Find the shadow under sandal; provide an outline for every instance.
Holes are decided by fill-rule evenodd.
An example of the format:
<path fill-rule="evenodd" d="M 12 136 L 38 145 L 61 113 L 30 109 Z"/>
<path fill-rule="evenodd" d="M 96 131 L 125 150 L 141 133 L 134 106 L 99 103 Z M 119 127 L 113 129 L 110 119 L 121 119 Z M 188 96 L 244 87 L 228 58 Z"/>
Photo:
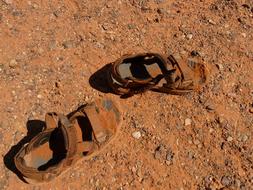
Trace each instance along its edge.
<path fill-rule="evenodd" d="M 194 61 L 186 60 L 182 60 L 179 62 L 171 55 L 167 57 L 167 56 L 154 53 L 142 53 L 144 54 L 130 55 L 126 55 L 117 60 L 111 64 L 111 68 L 108 72 L 108 82 L 111 87 L 115 93 L 123 96 L 124 97 L 129 97 L 135 94 L 141 93 L 150 90 L 171 94 L 180 95 L 196 90 L 200 89 L 201 86 L 204 85 L 207 80 L 208 71 L 205 65 Z"/>
<path fill-rule="evenodd" d="M 108 99 L 96 101 L 95 103 L 83 107 L 74 112 L 69 118 L 61 114 L 51 113 L 46 114 L 45 121 L 46 119 L 46 128 L 21 149 L 15 156 L 14 160 L 17 168 L 22 174 L 28 183 L 36 183 L 47 182 L 53 179 L 71 167 L 75 163 L 80 160 L 89 158 L 101 152 L 102 149 L 112 141 L 116 135 L 120 127 L 121 117 L 119 110 L 113 101 Z"/>

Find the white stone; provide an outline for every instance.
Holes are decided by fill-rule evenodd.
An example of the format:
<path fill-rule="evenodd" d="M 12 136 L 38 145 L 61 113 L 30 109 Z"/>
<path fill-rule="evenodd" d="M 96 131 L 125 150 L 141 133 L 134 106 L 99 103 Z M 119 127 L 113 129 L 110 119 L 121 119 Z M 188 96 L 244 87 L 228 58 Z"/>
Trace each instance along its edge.
<path fill-rule="evenodd" d="M 9 64 L 10 67 L 13 68 L 17 65 L 17 61 L 14 59 L 12 59 Z"/>
<path fill-rule="evenodd" d="M 228 143 L 229 142 L 233 141 L 233 139 L 230 135 L 227 139 Z"/>
<path fill-rule="evenodd" d="M 192 121 L 190 118 L 186 118 L 184 123 L 185 125 L 186 126 L 191 125 Z"/>
<path fill-rule="evenodd" d="M 132 133 L 132 137 L 136 139 L 142 138 L 141 137 L 141 132 L 140 131 L 136 131 Z"/>
<path fill-rule="evenodd" d="M 193 38 L 193 35 L 192 34 L 188 34 L 186 37 L 188 38 L 186 39 L 190 39 L 189 40 Z"/>

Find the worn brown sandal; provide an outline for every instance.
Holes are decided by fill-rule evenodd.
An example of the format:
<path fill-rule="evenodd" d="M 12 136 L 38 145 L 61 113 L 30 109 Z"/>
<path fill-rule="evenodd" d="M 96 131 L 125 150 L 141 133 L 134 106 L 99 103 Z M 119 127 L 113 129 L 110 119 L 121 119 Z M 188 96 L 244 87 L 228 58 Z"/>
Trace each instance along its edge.
<path fill-rule="evenodd" d="M 194 61 L 187 60 L 183 60 L 179 62 L 171 55 L 167 56 L 154 53 L 142 53 L 144 54 L 130 55 L 126 55 L 117 60 L 111 64 L 111 68 L 108 72 L 108 82 L 111 87 L 115 93 L 127 97 L 150 90 L 177 95 L 181 95 L 190 92 L 194 90 L 199 90 L 202 85 L 204 85 L 207 80 L 208 69 L 204 64 L 198 63 Z"/>
<path fill-rule="evenodd" d="M 99 153 L 105 146 L 109 144 L 116 135 L 120 127 L 121 115 L 117 107 L 113 101 L 109 99 L 101 100 L 89 105 L 83 107 L 74 112 L 69 118 L 61 114 L 51 113 L 46 114 L 45 120 L 46 122 L 46 128 L 21 149 L 15 156 L 14 160 L 17 168 L 22 174 L 28 183 L 34 183 L 47 182 L 58 176 L 72 166 L 73 164 L 82 159 L 87 159 Z"/>

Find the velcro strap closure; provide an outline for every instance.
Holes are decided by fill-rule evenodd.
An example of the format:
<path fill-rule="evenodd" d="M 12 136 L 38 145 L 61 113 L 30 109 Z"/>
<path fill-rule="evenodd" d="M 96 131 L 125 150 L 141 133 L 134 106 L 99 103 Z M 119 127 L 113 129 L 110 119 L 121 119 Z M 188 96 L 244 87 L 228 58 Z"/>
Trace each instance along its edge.
<path fill-rule="evenodd" d="M 94 105 L 90 105 L 85 108 L 84 111 L 88 118 L 91 124 L 93 131 L 95 137 L 98 142 L 101 143 L 105 142 L 107 138 L 106 123 L 101 121 L 101 116 L 99 116 L 100 113 L 99 108 Z"/>
<path fill-rule="evenodd" d="M 75 127 L 71 123 L 68 119 L 67 117 L 62 114 L 59 114 L 60 127 L 63 133 L 65 146 L 67 150 L 67 152 L 66 159 L 70 159 L 75 156 L 75 155 L 77 151 L 77 136 Z"/>

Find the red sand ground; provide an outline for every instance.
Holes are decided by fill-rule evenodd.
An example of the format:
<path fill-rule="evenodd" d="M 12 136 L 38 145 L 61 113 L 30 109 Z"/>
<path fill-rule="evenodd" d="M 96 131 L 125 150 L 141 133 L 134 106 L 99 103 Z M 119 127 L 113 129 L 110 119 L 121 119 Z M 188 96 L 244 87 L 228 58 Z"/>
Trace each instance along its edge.
<path fill-rule="evenodd" d="M 248 190 L 253 189 L 253 67 L 253 0 L 110 0 L 58 0 L 52 1 L 0 0 L 0 122 L 0 151 L 2 156 L 0 180 L 0 189 L 30 189 L 34 190 L 47 189 L 55 190 L 72 189 L 94 189 L 99 190 L 120 189 L 202 190 L 235 189 Z M 122 128 L 114 144 L 93 159 L 81 162 L 64 174 L 50 183 L 39 186 L 25 184 L 4 164 L 3 160 L 8 151 L 27 134 L 27 127 L 34 130 L 39 121 L 28 122 L 28 120 L 44 120 L 45 112 L 54 111 L 66 114 L 76 109 L 78 106 L 106 95 L 110 96 L 121 104 L 124 118 Z M 100 68 L 127 53 L 149 52 L 154 52 L 178 54 L 184 56 L 197 54 L 214 68 L 210 81 L 200 93 L 195 93 L 185 96 L 175 96 L 149 92 L 126 99 L 121 99 L 117 96 L 98 91 L 90 86 L 89 77 Z M 141 138 L 133 138 L 137 134 L 141 134 Z M 9 157 L 5 162 L 11 164 Z M 190 126 L 184 123 L 191 122 Z"/>

